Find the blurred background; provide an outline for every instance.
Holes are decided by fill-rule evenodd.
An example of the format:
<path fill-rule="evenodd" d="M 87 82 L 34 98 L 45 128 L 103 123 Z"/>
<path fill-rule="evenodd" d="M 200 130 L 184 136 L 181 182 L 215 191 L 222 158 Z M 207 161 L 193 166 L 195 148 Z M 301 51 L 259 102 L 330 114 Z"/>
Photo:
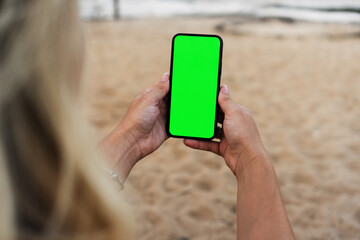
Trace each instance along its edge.
<path fill-rule="evenodd" d="M 222 82 L 228 85 L 233 99 L 251 110 L 257 123 L 265 145 L 278 176 L 284 201 L 297 239 L 360 239 L 360 18 L 360 0 L 340 0 L 286 1 L 188 0 L 80 0 L 79 4 L 86 34 L 87 54 L 83 89 L 87 104 L 87 112 L 95 133 L 100 139 L 118 123 L 133 98 L 160 78 L 170 67 L 171 38 L 177 32 L 218 34 L 224 39 L 224 50 Z M 212 154 L 189 149 L 178 139 L 168 139 L 160 149 L 137 164 L 129 177 L 125 191 L 132 206 L 137 222 L 137 239 L 192 240 L 209 239 L 224 240 L 236 238 L 236 180 L 221 158 Z"/>

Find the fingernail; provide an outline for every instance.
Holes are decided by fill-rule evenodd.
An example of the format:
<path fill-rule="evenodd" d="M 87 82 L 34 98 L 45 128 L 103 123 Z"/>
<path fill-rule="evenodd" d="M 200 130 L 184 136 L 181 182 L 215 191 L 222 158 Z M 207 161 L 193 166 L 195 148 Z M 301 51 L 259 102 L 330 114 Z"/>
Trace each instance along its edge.
<path fill-rule="evenodd" d="M 226 94 L 230 93 L 229 92 L 227 85 L 224 84 L 221 88 L 221 92 Z"/>
<path fill-rule="evenodd" d="M 165 73 L 164 73 L 161 80 L 165 82 L 166 81 L 168 81 L 169 75 L 169 73 L 167 72 Z"/>

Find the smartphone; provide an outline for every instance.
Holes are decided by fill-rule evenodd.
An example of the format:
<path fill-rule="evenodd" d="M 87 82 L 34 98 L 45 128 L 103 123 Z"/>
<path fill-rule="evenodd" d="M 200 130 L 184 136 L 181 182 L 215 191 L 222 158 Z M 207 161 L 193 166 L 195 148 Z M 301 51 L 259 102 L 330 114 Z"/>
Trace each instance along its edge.
<path fill-rule="evenodd" d="M 172 137 L 209 140 L 215 137 L 216 127 L 216 117 L 218 109 L 217 99 L 220 87 L 220 83 L 222 63 L 222 58 L 223 42 L 220 36 L 215 35 L 193 34 L 177 33 L 172 40 L 172 47 L 170 73 L 170 83 L 167 126 L 167 134 Z"/>

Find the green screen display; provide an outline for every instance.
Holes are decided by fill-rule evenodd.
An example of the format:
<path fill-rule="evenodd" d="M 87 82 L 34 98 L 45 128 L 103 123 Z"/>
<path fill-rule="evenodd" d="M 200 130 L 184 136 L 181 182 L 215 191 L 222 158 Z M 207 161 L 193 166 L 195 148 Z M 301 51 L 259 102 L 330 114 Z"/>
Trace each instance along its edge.
<path fill-rule="evenodd" d="M 220 79 L 219 73 L 221 65 L 221 61 L 222 41 L 220 37 L 211 35 L 187 35 L 179 34 L 174 37 L 173 44 L 171 78 L 170 110 L 169 117 L 169 133 L 174 136 L 200 138 L 205 138 L 209 139 L 214 136 L 215 128 L 215 121 L 218 87 Z"/>

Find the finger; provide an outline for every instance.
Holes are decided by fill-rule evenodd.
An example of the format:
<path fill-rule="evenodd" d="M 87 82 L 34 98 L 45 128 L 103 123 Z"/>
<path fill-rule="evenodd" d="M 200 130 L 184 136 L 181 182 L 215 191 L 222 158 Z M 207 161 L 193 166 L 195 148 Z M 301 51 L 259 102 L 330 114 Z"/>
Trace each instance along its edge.
<path fill-rule="evenodd" d="M 190 139 L 184 139 L 184 144 L 189 147 L 195 149 L 203 150 L 208 151 L 210 151 L 217 154 L 220 154 L 219 149 L 219 143 L 213 142 L 202 141 Z"/>
<path fill-rule="evenodd" d="M 223 85 L 220 90 L 219 96 L 218 99 L 219 104 L 222 110 L 225 114 L 225 116 L 227 112 L 232 110 L 233 109 L 237 106 L 233 101 L 229 93 L 228 87 L 225 85 Z"/>
<path fill-rule="evenodd" d="M 166 73 L 162 76 L 161 80 L 156 83 L 151 87 L 149 92 L 148 92 L 147 96 L 152 99 L 154 103 L 158 103 L 165 97 L 169 90 L 169 75 L 170 74 Z"/>

